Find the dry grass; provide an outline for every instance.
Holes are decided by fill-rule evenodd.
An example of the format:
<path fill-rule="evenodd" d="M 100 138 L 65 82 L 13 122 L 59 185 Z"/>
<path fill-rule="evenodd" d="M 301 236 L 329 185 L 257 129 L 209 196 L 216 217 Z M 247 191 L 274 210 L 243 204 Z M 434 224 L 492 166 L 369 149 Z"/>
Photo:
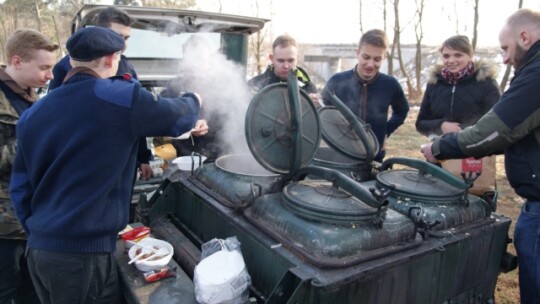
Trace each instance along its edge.
<path fill-rule="evenodd" d="M 387 157 L 407 157 L 423 159 L 420 149 L 420 145 L 427 142 L 427 138 L 420 135 L 415 131 L 415 123 L 418 111 L 412 108 L 405 123 L 400 127 L 390 138 L 387 144 Z M 523 201 L 520 197 L 516 195 L 508 183 L 504 168 L 504 156 L 497 156 L 497 188 L 499 195 L 497 209 L 497 213 L 508 217 L 512 219 L 509 235 L 512 239 L 515 222 L 520 211 Z M 520 302 L 518 282 L 518 272 L 516 270 L 509 273 L 504 273 L 499 276 L 495 293 L 496 303 L 501 304 L 511 304 Z M 515 250 L 513 245 L 509 245 L 507 250 L 515 255 Z"/>

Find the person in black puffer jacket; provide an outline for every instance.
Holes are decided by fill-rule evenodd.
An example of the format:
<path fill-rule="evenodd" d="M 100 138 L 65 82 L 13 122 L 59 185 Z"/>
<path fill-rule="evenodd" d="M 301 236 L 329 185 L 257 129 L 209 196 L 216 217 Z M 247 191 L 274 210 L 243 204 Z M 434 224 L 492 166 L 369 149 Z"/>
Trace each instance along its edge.
<path fill-rule="evenodd" d="M 430 137 L 451 132 L 458 132 L 467 127 L 475 124 L 479 118 L 489 111 L 499 99 L 501 94 L 495 79 L 498 71 L 495 63 L 485 60 L 474 61 L 474 53 L 468 38 L 458 34 L 447 39 L 440 48 L 443 64 L 434 66 L 430 72 L 424 96 L 416 122 L 416 130 L 426 136 Z"/>
<path fill-rule="evenodd" d="M 248 85 L 254 94 L 256 93 L 268 85 L 281 82 L 286 83 L 287 79 L 288 70 L 292 70 L 295 71 L 298 81 L 299 88 L 302 89 L 309 94 L 312 99 L 318 101 L 317 89 L 314 83 L 310 79 L 306 71 L 298 66 L 297 67 L 298 51 L 295 39 L 287 35 L 280 35 L 274 40 L 272 48 L 272 54 L 268 55 L 272 64 L 268 66 L 264 73 L 254 77 L 248 81 Z"/>

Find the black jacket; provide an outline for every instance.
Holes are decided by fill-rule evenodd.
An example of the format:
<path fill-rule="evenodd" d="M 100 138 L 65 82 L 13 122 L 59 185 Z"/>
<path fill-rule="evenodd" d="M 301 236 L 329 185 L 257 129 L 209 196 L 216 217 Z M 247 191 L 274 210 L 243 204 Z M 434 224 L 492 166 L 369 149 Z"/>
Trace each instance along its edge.
<path fill-rule="evenodd" d="M 450 133 L 434 141 L 432 149 L 434 156 L 438 159 L 462 158 L 470 156 L 481 157 L 493 154 L 504 150 L 505 158 L 505 167 L 508 180 L 518 195 L 528 200 L 540 201 L 540 97 L 540 40 L 527 51 L 523 64 L 515 73 L 510 85 L 490 112 L 481 118 L 475 126 L 466 129 L 459 133 Z"/>
<path fill-rule="evenodd" d="M 270 65 L 263 74 L 254 77 L 248 81 L 248 85 L 253 92 L 256 93 L 265 87 L 271 84 L 283 82 L 287 82 L 282 80 L 274 73 L 272 64 Z M 296 71 L 299 84 L 299 88 L 304 90 L 307 94 L 317 93 L 317 89 L 315 85 L 311 81 L 306 71 L 298 66 Z"/>
<path fill-rule="evenodd" d="M 452 85 L 445 79 L 441 75 L 442 66 L 439 65 L 432 69 L 428 81 L 419 113 L 416 122 L 416 127 L 417 131 L 426 136 L 433 135 L 441 135 L 441 124 L 445 121 L 460 123 L 462 129 L 475 124 L 479 118 L 489 111 L 500 98 L 500 90 L 495 80 L 497 72 L 497 68 L 494 62 L 479 61 L 475 63 L 475 71 L 467 77 L 459 81 L 456 85 Z"/>

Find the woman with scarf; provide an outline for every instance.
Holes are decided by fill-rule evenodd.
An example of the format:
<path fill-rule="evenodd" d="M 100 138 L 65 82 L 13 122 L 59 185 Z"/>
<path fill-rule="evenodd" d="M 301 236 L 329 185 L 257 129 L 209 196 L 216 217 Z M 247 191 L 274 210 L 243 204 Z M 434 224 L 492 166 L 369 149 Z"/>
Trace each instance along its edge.
<path fill-rule="evenodd" d="M 428 75 L 428 82 L 416 123 L 416 130 L 431 139 L 443 134 L 459 132 L 467 127 L 475 124 L 482 116 L 488 112 L 499 99 L 501 92 L 496 82 L 497 64 L 483 60 L 475 61 L 472 47 L 467 36 L 457 35 L 449 38 L 443 43 L 440 49 L 442 60 L 442 65 L 436 65 Z M 496 186 L 496 161 L 494 156 L 481 159 L 480 164 L 478 160 L 469 160 L 481 166 L 481 175 L 474 180 L 474 185 L 468 192 L 481 196 L 487 200 L 491 200 Z M 466 160 L 449 160 L 439 165 L 456 176 L 461 177 L 462 172 L 471 163 Z M 471 167 L 472 171 L 478 170 Z"/>
<path fill-rule="evenodd" d="M 428 75 L 428 81 L 419 113 L 416 122 L 416 128 L 418 132 L 431 138 L 443 134 L 460 131 L 466 127 L 473 125 L 486 113 L 487 113 L 498 100 L 501 94 L 496 81 L 497 67 L 495 63 L 482 60 L 475 61 L 472 47 L 467 36 L 457 35 L 449 38 L 442 44 L 440 51 L 442 58 L 442 65 L 436 65 Z"/>

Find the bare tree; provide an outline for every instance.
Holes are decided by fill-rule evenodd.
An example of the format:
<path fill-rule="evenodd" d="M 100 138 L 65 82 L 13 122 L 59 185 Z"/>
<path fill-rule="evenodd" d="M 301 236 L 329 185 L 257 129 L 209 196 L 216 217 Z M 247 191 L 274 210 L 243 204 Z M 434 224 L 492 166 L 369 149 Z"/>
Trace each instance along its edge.
<path fill-rule="evenodd" d="M 264 57 L 271 49 L 271 45 L 270 38 L 269 29 L 266 25 L 265 27 L 256 33 L 250 36 L 249 52 L 253 57 L 255 73 L 260 75 L 265 67 Z M 261 9 L 260 5 L 261 1 L 259 0 L 254 1 L 255 12 L 255 16 L 259 16 Z M 272 2 L 270 2 L 270 9 L 272 9 Z"/>
<path fill-rule="evenodd" d="M 396 35 L 394 35 L 394 39 L 391 46 L 389 51 L 387 51 L 387 58 L 389 59 L 387 62 L 387 74 L 391 76 L 393 75 L 394 68 L 393 61 L 395 51 L 396 43 Z M 387 0 L 383 0 L 383 30 L 388 33 L 387 28 Z"/>
<path fill-rule="evenodd" d="M 455 24 L 455 28 L 456 34 L 459 34 L 460 30 L 459 25 L 459 18 L 456 17 L 459 16 L 457 5 L 457 0 L 454 0 L 453 2 L 454 6 L 453 9 L 454 7 Z"/>
<path fill-rule="evenodd" d="M 360 0 L 358 1 L 359 5 L 359 25 L 360 33 L 364 33 L 362 18 L 362 0 Z"/>
<path fill-rule="evenodd" d="M 414 101 L 419 100 L 422 95 L 422 84 L 421 80 L 422 68 L 422 42 L 424 33 L 423 32 L 423 26 L 422 26 L 424 7 L 425 7 L 424 2 L 426 0 L 416 0 L 416 19 L 414 24 L 416 41 L 415 64 L 415 77 L 416 87 L 413 96 L 409 95 L 409 99 Z"/>
<path fill-rule="evenodd" d="M 415 96 L 415 91 L 413 87 L 406 67 L 403 58 L 401 45 L 400 40 L 401 28 L 400 24 L 399 11 L 399 0 L 394 0 L 393 4 L 394 12 L 394 41 L 395 47 L 397 51 L 397 58 L 401 72 L 406 81 L 407 89 L 410 98 Z"/>
<path fill-rule="evenodd" d="M 473 29 L 472 42 L 472 46 L 473 50 L 476 50 L 478 37 L 478 32 L 479 14 L 479 4 L 480 0 L 475 0 L 474 9 L 474 14 Z"/>
<path fill-rule="evenodd" d="M 510 75 L 512 68 L 513 67 L 509 64 L 507 64 L 506 69 L 500 84 L 500 90 L 504 92 L 506 88 L 507 84 L 509 80 Z M 521 9 L 523 5 L 523 0 L 519 0 L 518 3 L 518 9 Z"/>

